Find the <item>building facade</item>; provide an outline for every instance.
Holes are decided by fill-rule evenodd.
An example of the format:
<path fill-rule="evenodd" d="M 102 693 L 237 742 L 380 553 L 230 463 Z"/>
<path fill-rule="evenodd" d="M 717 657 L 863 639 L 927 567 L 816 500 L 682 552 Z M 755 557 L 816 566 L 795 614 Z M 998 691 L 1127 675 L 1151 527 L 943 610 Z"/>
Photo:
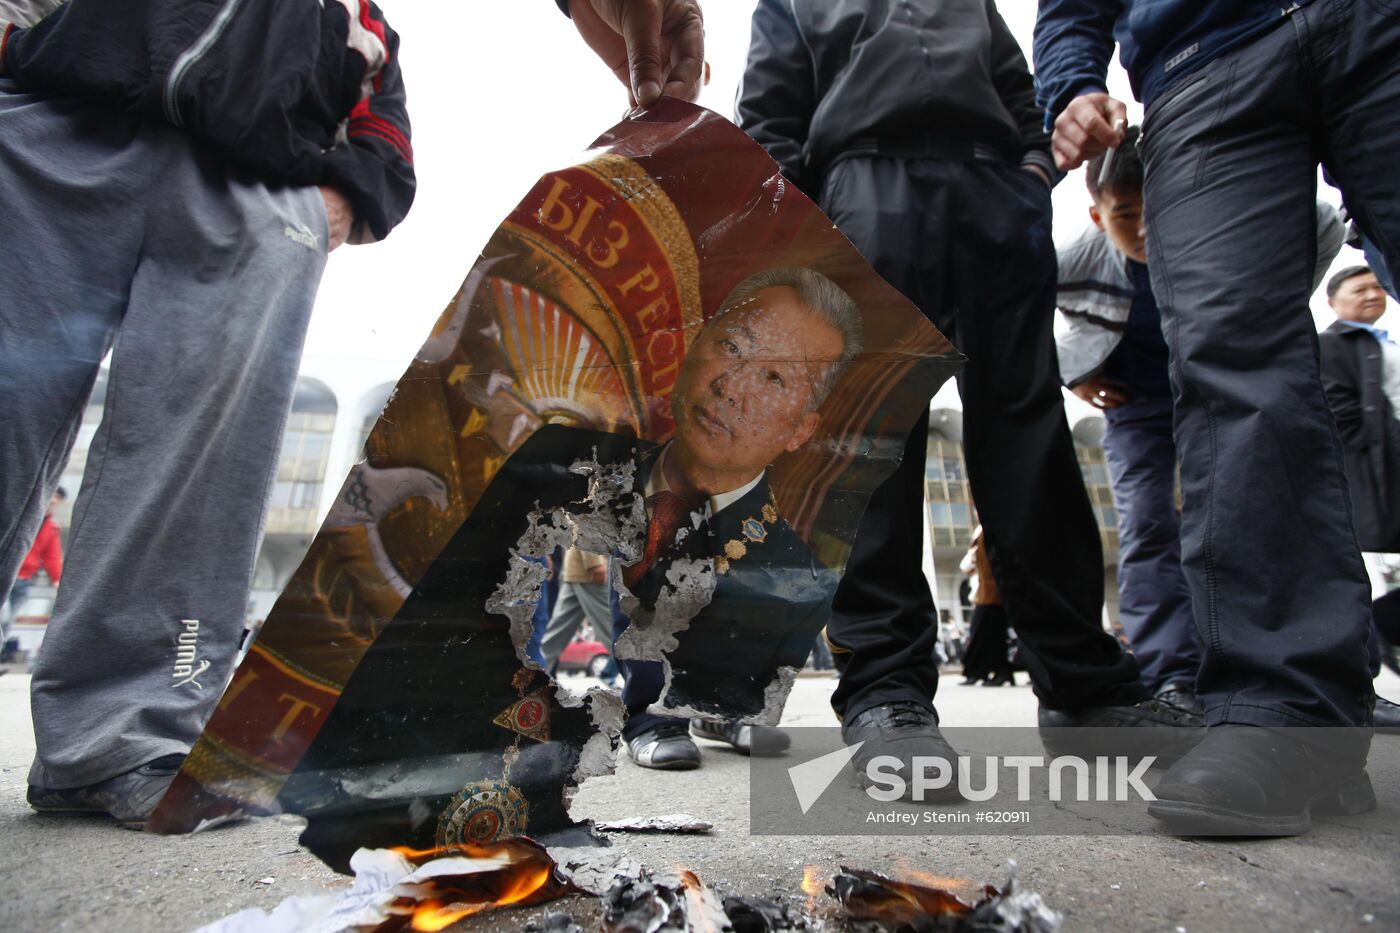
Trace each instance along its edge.
<path fill-rule="evenodd" d="M 968 480 L 962 440 L 962 413 L 956 409 L 935 407 L 931 412 L 925 474 L 925 507 L 926 511 L 925 570 L 941 613 L 964 625 L 970 620 L 971 608 L 959 566 L 970 545 L 972 535 L 978 523 Z M 1117 623 L 1118 600 L 1116 574 L 1118 552 L 1117 519 L 1102 443 L 1104 418 L 1095 412 L 1072 422 L 1076 453 L 1099 528 L 1104 560 L 1105 624 L 1111 628 Z"/>
<path fill-rule="evenodd" d="M 248 607 L 249 621 L 265 618 L 307 550 L 351 465 L 360 459 L 366 439 L 402 372 L 386 361 L 307 357 L 303 362 L 272 491 L 262 547 L 257 560 Z M 959 566 L 977 522 L 968 484 L 962 441 L 962 414 L 954 407 L 933 408 L 926 464 L 926 530 L 925 565 L 939 608 L 960 623 L 971 615 Z M 1116 622 L 1117 521 L 1101 446 L 1102 417 L 1096 413 L 1075 421 L 1076 448 L 1104 543 L 1106 623 Z M 106 399 L 105 370 L 96 385 L 61 483 L 70 494 L 54 515 L 66 538 L 75 499 Z M 43 585 L 34 587 L 16 625 L 23 648 L 36 649 L 52 602 L 53 588 Z"/>

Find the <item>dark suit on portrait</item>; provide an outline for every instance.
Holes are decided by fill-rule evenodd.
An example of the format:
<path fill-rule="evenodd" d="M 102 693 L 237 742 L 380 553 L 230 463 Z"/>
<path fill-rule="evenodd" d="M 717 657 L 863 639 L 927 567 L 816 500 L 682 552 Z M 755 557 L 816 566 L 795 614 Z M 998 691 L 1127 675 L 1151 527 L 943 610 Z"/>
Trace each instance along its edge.
<path fill-rule="evenodd" d="M 683 707 L 729 719 L 755 716 L 763 710 L 766 688 L 776 679 L 780 666 L 801 668 L 827 618 L 838 574 L 819 563 L 788 523 L 778 515 L 766 478 L 762 478 L 749 492 L 706 519 L 696 531 L 669 545 L 638 584 L 634 593 L 649 610 L 653 606 L 672 561 L 682 558 L 712 558 L 717 571 L 712 599 L 677 636 L 678 647 L 667 656 L 672 668 L 672 683 L 663 705 L 674 708 Z M 625 733 L 630 737 L 653 726 L 658 718 L 644 711 L 659 698 L 664 678 L 660 662 L 626 662 L 628 681 L 623 697 L 630 716 Z M 659 449 L 640 456 L 637 485 L 643 488 L 658 459 Z"/>
<path fill-rule="evenodd" d="M 278 798 L 286 808 L 310 819 L 302 841 L 333 864 L 344 864 L 357 846 L 432 845 L 438 817 L 467 782 L 505 780 L 529 801 L 528 832 L 537 835 L 570 825 L 561 795 L 594 728 L 586 708 L 566 708 L 555 701 L 544 673 L 521 666 L 505 616 L 485 611 L 485 604 L 510 571 L 511 552 L 528 529 L 531 510 L 587 512 L 588 478 L 568 469 L 579 458 L 605 463 L 638 461 L 635 491 L 639 496 L 659 448 L 632 437 L 548 425 L 538 431 L 504 463 L 470 514 L 359 663 L 322 728 Z M 761 710 L 763 689 L 780 664 L 801 665 L 821 625 L 835 580 L 782 520 L 763 522 L 763 505 L 772 503 L 763 482 L 659 558 L 637 588 L 643 601 L 656 599 L 667 564 L 678 556 L 716 556 L 730 540 L 744 540 L 746 553 L 719 576 L 711 603 L 692 621 L 672 656 L 677 671 L 675 685 L 689 705 L 743 715 Z M 493 720 L 527 694 L 544 689 L 551 729 L 546 742 L 523 737 Z M 520 756 L 507 766 L 506 751 L 515 746 Z"/>

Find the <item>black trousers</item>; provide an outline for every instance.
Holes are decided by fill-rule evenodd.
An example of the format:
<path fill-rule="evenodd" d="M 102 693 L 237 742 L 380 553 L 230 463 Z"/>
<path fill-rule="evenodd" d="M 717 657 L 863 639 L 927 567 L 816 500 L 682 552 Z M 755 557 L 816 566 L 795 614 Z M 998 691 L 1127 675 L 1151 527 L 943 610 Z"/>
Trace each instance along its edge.
<path fill-rule="evenodd" d="M 1395 270 L 1400 262 L 1400 7 L 1391 0 L 1307 4 L 1256 39 L 1213 60 L 1153 102 L 1146 115 L 1143 138 L 1149 265 L 1170 353 L 1183 502 L 1182 560 L 1204 653 L 1197 684 L 1209 724 L 1352 726 L 1368 723 L 1372 696 L 1366 646 L 1370 619 L 1369 586 L 1353 531 L 1340 442 L 1320 382 L 1316 330 L 1309 306 L 1316 243 L 1314 202 L 1319 159 L 1340 187 L 1353 216 Z"/>
<path fill-rule="evenodd" d="M 999 604 L 976 605 L 972 614 L 968 641 L 963 661 L 963 674 L 966 679 L 979 680 L 996 675 L 1013 673 L 1013 666 L 1009 658 L 1010 649 L 1009 624 L 1004 607 Z"/>
<path fill-rule="evenodd" d="M 1103 561 L 1099 537 L 1066 422 L 1052 331 L 1057 268 L 1051 233 L 1050 190 L 1039 177 L 1015 166 L 993 163 L 861 156 L 843 159 L 831 168 L 822 191 L 821 205 L 879 273 L 912 300 L 969 359 L 958 380 L 964 408 L 964 446 L 971 488 L 985 532 L 990 562 L 1038 698 L 1047 708 L 1070 709 L 1094 704 L 1135 702 L 1147 696 L 1132 658 L 1102 629 Z M 921 565 L 925 459 L 928 417 L 913 429 L 899 470 L 877 490 L 865 515 L 834 603 L 828 634 L 845 664 L 832 706 L 843 718 L 896 699 L 930 704 L 938 682 L 933 652 L 938 620 Z"/>

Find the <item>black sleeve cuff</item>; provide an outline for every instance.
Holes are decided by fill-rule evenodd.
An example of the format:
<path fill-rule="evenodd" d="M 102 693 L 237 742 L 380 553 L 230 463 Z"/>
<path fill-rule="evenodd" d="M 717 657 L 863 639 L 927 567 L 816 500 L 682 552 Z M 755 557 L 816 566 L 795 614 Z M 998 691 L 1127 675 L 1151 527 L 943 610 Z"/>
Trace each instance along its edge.
<path fill-rule="evenodd" d="M 1034 166 L 1042 170 L 1052 185 L 1058 182 L 1063 177 L 1063 173 L 1058 172 L 1053 159 L 1049 152 L 1042 149 L 1029 149 L 1023 155 L 1020 162 L 1020 166 Z"/>

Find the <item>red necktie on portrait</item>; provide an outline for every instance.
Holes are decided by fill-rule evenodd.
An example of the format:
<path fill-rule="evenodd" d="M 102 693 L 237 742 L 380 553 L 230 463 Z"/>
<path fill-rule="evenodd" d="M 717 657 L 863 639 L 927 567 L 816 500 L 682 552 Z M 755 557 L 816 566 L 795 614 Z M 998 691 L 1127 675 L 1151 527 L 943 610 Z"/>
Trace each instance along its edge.
<path fill-rule="evenodd" d="M 638 562 L 623 570 L 623 579 L 629 589 L 635 589 L 636 585 L 653 565 L 663 548 L 673 542 L 678 531 L 687 520 L 692 511 L 691 505 L 679 495 L 669 490 L 661 490 L 648 497 L 646 503 L 649 520 L 646 544 L 643 556 Z"/>

